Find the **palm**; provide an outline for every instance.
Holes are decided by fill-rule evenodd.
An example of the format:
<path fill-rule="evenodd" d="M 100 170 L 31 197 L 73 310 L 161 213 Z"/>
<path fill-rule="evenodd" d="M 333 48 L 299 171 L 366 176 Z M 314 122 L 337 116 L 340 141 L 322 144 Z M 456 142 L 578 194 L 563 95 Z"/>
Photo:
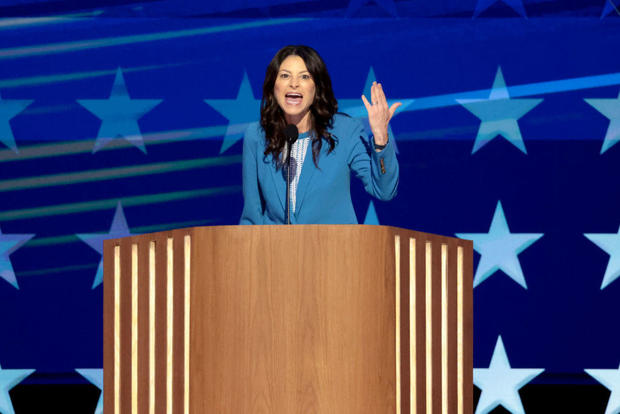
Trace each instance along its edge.
<path fill-rule="evenodd" d="M 377 144 L 384 145 L 387 141 L 388 137 L 387 133 L 388 129 L 388 125 L 397 108 L 403 104 L 401 102 L 397 102 L 388 107 L 387 100 L 380 83 L 373 82 L 371 89 L 371 102 L 368 101 L 366 97 L 362 94 L 362 99 L 368 113 L 368 118 L 371 130 L 375 137 L 375 141 Z"/>

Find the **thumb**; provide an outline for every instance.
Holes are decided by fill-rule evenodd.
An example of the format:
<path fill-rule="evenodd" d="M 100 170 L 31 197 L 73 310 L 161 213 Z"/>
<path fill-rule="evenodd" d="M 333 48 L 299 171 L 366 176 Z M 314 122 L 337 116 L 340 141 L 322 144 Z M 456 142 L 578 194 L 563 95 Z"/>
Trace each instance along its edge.
<path fill-rule="evenodd" d="M 370 104 L 366 97 L 363 94 L 361 97 L 365 106 L 367 111 L 370 112 Z"/>
<path fill-rule="evenodd" d="M 390 120 L 393 116 L 398 107 L 399 107 L 403 104 L 401 102 L 397 102 L 393 104 L 392 104 L 390 108 L 389 109 L 389 118 Z"/>

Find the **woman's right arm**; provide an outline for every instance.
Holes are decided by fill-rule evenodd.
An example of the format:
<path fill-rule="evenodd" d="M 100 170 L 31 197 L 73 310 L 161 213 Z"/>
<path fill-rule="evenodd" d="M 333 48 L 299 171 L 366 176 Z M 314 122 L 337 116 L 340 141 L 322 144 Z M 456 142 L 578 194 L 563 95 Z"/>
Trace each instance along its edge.
<path fill-rule="evenodd" d="M 241 225 L 248 224 L 246 225 L 263 224 L 263 214 L 264 208 L 260 194 L 257 169 L 257 142 L 259 141 L 258 128 L 257 124 L 252 124 L 246 131 L 243 141 L 242 172 L 244 205 L 240 221 Z"/>

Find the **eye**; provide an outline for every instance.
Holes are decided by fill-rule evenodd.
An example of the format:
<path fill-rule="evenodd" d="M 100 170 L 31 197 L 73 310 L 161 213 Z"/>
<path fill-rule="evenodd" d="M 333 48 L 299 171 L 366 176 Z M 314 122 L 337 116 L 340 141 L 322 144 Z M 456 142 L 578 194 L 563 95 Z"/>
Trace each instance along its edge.
<path fill-rule="evenodd" d="M 302 79 L 307 80 L 311 79 L 311 76 L 308 74 L 304 74 L 303 76 L 302 74 Z"/>
<path fill-rule="evenodd" d="M 281 79 L 285 79 L 289 77 L 290 76 L 286 73 L 281 73 L 280 76 Z"/>

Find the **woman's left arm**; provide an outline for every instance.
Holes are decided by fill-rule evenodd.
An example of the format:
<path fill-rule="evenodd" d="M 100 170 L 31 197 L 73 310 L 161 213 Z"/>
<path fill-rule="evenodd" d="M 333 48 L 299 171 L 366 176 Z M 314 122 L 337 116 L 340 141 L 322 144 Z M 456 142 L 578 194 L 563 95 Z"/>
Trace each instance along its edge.
<path fill-rule="evenodd" d="M 381 200 L 390 200 L 396 195 L 399 178 L 399 168 L 394 146 L 393 139 L 389 140 L 388 127 L 390 120 L 401 103 L 394 103 L 389 109 L 381 84 L 374 82 L 371 88 L 371 105 L 363 94 L 362 99 L 368 112 L 368 118 L 372 133 L 371 140 L 366 135 L 363 127 L 359 122 L 353 131 L 353 146 L 350 159 L 350 167 L 356 176 L 362 180 L 366 191 L 373 196 Z"/>
<path fill-rule="evenodd" d="M 393 138 L 385 141 L 387 141 L 385 148 L 377 151 L 376 144 L 366 134 L 363 125 L 356 120 L 353 129 L 350 134 L 352 146 L 348 158 L 349 167 L 356 177 L 362 180 L 365 190 L 374 197 L 386 201 L 391 199 L 396 195 L 399 179 L 399 165 L 396 157 Z"/>

